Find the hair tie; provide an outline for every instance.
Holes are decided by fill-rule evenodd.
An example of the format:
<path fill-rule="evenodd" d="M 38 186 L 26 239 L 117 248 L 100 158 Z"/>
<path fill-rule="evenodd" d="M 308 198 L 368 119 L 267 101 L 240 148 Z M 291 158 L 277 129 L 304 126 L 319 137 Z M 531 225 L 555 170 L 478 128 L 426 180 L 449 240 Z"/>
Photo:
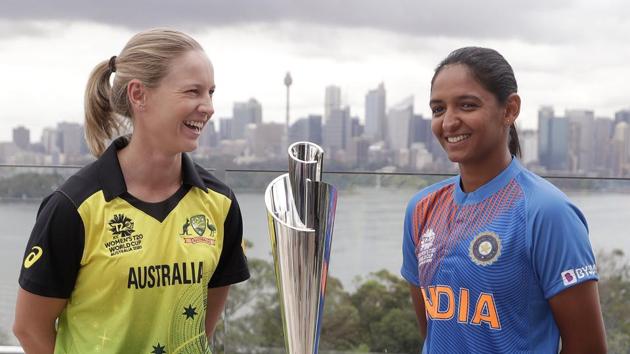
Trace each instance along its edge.
<path fill-rule="evenodd" d="M 111 73 L 115 73 L 116 72 L 116 68 L 115 61 L 117 57 L 115 55 L 110 58 L 108 66 Z"/>

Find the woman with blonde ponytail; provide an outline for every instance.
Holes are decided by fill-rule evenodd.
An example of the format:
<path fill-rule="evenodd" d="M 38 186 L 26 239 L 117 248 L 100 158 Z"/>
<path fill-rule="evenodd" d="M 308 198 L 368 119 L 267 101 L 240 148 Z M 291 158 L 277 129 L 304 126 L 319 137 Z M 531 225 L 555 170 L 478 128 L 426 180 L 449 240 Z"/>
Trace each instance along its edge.
<path fill-rule="evenodd" d="M 242 247 L 242 221 L 239 206 L 231 189 L 191 160 L 187 153 L 195 149 L 202 130 L 214 112 L 212 98 L 215 88 L 213 67 L 199 44 L 187 34 L 167 29 L 154 29 L 135 34 L 118 55 L 102 61 L 92 70 L 85 92 L 86 139 L 97 160 L 84 168 L 43 201 L 27 246 L 19 280 L 19 289 L 13 331 L 27 353 L 210 353 L 209 341 L 227 298 L 229 286 L 250 277 Z M 118 137 L 123 128 L 133 130 L 130 135 Z"/>

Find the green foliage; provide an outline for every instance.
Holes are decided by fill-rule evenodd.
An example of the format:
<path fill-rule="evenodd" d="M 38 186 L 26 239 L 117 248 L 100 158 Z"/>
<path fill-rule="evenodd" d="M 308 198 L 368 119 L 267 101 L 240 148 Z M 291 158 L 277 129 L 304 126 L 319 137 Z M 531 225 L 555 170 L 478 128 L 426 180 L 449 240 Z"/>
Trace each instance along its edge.
<path fill-rule="evenodd" d="M 339 280 L 329 276 L 327 286 L 320 345 L 320 353 L 417 353 L 422 344 L 409 294 L 408 283 L 384 269 L 357 281 L 357 289 L 352 293 L 346 291 Z M 233 287 L 225 313 L 229 327 L 220 324 L 216 340 L 214 353 L 284 353 L 284 344 L 282 324 L 277 296 L 273 266 L 269 263 L 258 259 L 249 259 L 251 280 Z M 600 275 L 599 288 L 601 305 L 607 333 L 609 353 L 627 353 L 630 345 L 630 266 L 622 251 L 616 250 L 610 253 L 598 254 L 598 266 Z"/>
<path fill-rule="evenodd" d="M 420 337 L 409 296 L 408 285 L 396 276 L 384 270 L 373 274 L 351 294 L 345 291 L 340 281 L 332 277 L 328 277 L 320 344 L 321 353 L 328 351 L 357 352 L 383 352 L 398 353 L 417 352 L 421 346 Z M 232 288 L 225 312 L 228 328 L 223 321 L 219 326 L 215 338 L 214 353 L 269 353 L 276 351 L 283 353 L 284 343 L 282 323 L 275 285 L 275 277 L 273 267 L 270 263 L 257 259 L 249 259 L 251 279 Z"/>
<path fill-rule="evenodd" d="M 410 300 L 408 283 L 384 269 L 371 275 L 357 290 L 352 296 L 353 302 L 360 314 L 363 337 L 362 340 L 372 352 L 389 352 L 393 353 L 414 352 L 420 348 L 422 343 L 420 338 L 414 311 Z"/>
<path fill-rule="evenodd" d="M 600 275 L 599 286 L 600 301 L 606 329 L 608 346 L 609 353 L 627 353 L 630 348 L 630 267 L 622 250 L 615 250 L 610 253 L 600 253 L 597 258 L 598 262 L 598 270 Z"/>
<path fill-rule="evenodd" d="M 58 174 L 50 174 L 32 173 L 22 173 L 0 180 L 0 197 L 5 198 L 21 198 L 25 199 L 42 198 L 48 195 L 58 188 L 64 181 L 64 178 Z"/>

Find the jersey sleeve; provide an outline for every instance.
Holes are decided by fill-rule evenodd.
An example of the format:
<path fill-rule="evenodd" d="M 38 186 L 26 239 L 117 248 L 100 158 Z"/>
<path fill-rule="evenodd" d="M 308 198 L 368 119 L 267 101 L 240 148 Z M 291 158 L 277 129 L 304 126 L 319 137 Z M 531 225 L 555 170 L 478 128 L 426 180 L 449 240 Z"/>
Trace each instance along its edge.
<path fill-rule="evenodd" d="M 413 221 L 416 198 L 413 198 L 409 203 L 406 209 L 404 222 L 402 250 L 403 254 L 403 264 L 401 270 L 401 274 L 406 281 L 415 286 L 419 286 L 418 265 L 416 254 L 416 245 L 414 241 L 414 232 Z"/>
<path fill-rule="evenodd" d="M 27 244 L 19 278 L 19 285 L 26 291 L 42 296 L 60 298 L 69 298 L 73 290 L 80 266 L 84 244 L 84 226 L 81 218 L 72 202 L 62 192 L 54 192 L 43 201 L 39 209 L 34 227 Z"/>
<path fill-rule="evenodd" d="M 242 246 L 242 237 L 243 231 L 242 218 L 239 206 L 235 196 L 231 193 L 232 200 L 224 225 L 224 243 L 217 267 L 208 285 L 209 288 L 221 287 L 247 280 L 250 276 L 245 255 Z"/>
<path fill-rule="evenodd" d="M 586 221 L 579 209 L 566 200 L 548 203 L 544 206 L 533 211 L 532 219 L 530 227 L 532 234 L 532 259 L 534 270 L 538 276 L 545 298 L 549 299 L 567 288 L 589 280 L 597 280 L 598 276 L 594 256 L 588 235 L 588 229 Z"/>

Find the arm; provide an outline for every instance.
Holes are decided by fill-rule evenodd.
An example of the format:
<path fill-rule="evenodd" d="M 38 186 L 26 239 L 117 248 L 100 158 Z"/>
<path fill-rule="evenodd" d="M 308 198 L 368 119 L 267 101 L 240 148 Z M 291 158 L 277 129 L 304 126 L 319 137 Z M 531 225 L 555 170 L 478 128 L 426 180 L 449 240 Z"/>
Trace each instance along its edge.
<path fill-rule="evenodd" d="M 52 354 L 54 350 L 56 334 L 56 330 L 55 326 L 56 320 L 66 305 L 67 299 L 62 299 L 49 297 L 45 297 L 33 294 L 19 287 L 17 298 L 15 317 L 15 321 L 13 327 L 13 331 L 26 353 L 48 354 Z"/>
<path fill-rule="evenodd" d="M 559 328 L 562 341 L 562 354 L 572 354 L 587 353 L 591 354 L 602 353 L 606 353 L 606 339 L 604 325 L 601 312 L 597 285 L 597 281 L 587 281 L 560 292 L 548 300 L 555 320 Z"/>
<path fill-rule="evenodd" d="M 205 322 L 206 334 L 209 339 L 213 336 L 216 325 L 225 306 L 225 305 L 229 290 L 229 286 L 222 286 L 224 287 L 212 288 L 208 288 L 206 317 Z"/>
<path fill-rule="evenodd" d="M 426 337 L 427 329 L 427 322 L 425 310 L 425 306 L 424 301 L 422 297 L 420 288 L 416 286 L 410 284 L 410 291 L 411 299 L 413 304 L 417 319 L 420 331 L 421 337 L 424 338 Z"/>

